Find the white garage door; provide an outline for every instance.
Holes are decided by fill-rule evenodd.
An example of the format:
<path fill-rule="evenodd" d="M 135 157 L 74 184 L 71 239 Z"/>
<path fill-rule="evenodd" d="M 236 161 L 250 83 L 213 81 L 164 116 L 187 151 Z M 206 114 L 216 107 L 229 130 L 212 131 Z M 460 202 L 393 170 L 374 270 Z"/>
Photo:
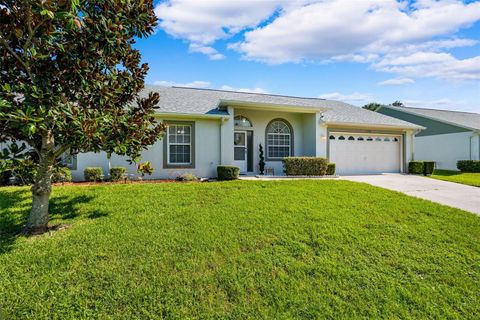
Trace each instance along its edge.
<path fill-rule="evenodd" d="M 330 161 L 336 164 L 337 174 L 342 175 L 368 174 L 387 173 L 393 173 L 400 172 L 401 168 L 401 136 L 374 135 L 335 133 L 329 135 L 329 148 Z"/>

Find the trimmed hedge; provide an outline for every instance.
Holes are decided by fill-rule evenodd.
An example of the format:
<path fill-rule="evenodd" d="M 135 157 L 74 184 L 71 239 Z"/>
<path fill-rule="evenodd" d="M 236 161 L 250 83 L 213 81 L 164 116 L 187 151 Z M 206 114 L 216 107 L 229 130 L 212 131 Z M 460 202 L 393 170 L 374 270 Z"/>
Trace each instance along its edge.
<path fill-rule="evenodd" d="M 422 161 L 410 161 L 408 167 L 408 172 L 411 174 L 423 174 L 424 170 L 424 162 Z"/>
<path fill-rule="evenodd" d="M 126 168 L 124 167 L 111 167 L 110 170 L 110 180 L 116 182 L 116 181 L 120 181 L 123 177 L 125 177 L 126 172 Z"/>
<path fill-rule="evenodd" d="M 86 167 L 84 171 L 84 179 L 89 182 L 94 182 L 101 181 L 102 179 L 103 173 L 103 169 L 100 167 Z"/>
<path fill-rule="evenodd" d="M 72 174 L 70 169 L 66 167 L 60 166 L 61 167 L 56 167 L 53 169 L 52 178 L 52 183 L 56 183 L 71 182 L 72 180 Z"/>
<path fill-rule="evenodd" d="M 240 172 L 240 168 L 236 166 L 231 166 L 223 165 L 221 166 L 217 166 L 217 180 L 221 181 L 226 180 L 233 180 L 238 179 Z"/>
<path fill-rule="evenodd" d="M 424 168 L 423 173 L 425 176 L 433 174 L 435 167 L 435 162 L 433 161 L 424 161 Z"/>
<path fill-rule="evenodd" d="M 330 175 L 331 176 L 335 175 L 336 167 L 335 163 L 328 163 L 327 168 L 327 170 L 326 175 Z"/>
<path fill-rule="evenodd" d="M 324 176 L 327 172 L 328 165 L 328 161 L 326 158 L 316 157 L 287 157 L 282 160 L 284 168 L 284 171 L 287 176 Z"/>
<path fill-rule="evenodd" d="M 465 172 L 480 172 L 480 160 L 461 160 L 457 162 L 457 167 L 460 171 Z"/>

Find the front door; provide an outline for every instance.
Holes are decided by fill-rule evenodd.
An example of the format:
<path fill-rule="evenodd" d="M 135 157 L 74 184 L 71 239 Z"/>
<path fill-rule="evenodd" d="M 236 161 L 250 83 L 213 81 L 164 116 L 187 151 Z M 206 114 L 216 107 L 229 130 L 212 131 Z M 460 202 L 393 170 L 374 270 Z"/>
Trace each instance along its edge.
<path fill-rule="evenodd" d="M 234 165 L 238 166 L 240 168 L 240 172 L 243 173 L 247 171 L 247 154 L 248 150 L 247 143 L 247 132 L 245 131 L 235 131 L 234 134 Z"/>

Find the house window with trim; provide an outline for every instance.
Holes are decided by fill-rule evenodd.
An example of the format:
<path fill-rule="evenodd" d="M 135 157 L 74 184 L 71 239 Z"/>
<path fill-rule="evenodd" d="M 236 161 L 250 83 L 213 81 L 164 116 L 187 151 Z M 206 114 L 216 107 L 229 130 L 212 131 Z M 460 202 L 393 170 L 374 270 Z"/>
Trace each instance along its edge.
<path fill-rule="evenodd" d="M 293 156 L 293 132 L 291 127 L 289 123 L 284 120 L 279 119 L 271 121 L 266 129 L 267 161 L 268 159 L 275 160 L 280 160 L 285 157 Z"/>
<path fill-rule="evenodd" d="M 168 126 L 167 147 L 167 164 L 172 165 L 185 166 L 192 165 L 192 124 L 171 124 Z"/>
<path fill-rule="evenodd" d="M 59 161 L 61 165 L 66 167 L 70 169 L 71 170 L 77 170 L 77 157 L 76 155 L 72 155 L 69 151 L 67 151 L 60 156 L 60 161 Z"/>

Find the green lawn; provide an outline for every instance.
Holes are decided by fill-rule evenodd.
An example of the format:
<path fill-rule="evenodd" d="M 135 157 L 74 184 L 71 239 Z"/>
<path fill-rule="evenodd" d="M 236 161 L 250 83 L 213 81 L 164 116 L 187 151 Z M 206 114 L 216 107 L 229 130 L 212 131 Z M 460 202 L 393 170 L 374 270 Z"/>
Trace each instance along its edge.
<path fill-rule="evenodd" d="M 455 171 L 445 170 L 435 170 L 433 175 L 431 175 L 432 178 L 459 183 L 469 185 L 480 187 L 480 173 L 472 173 Z"/>
<path fill-rule="evenodd" d="M 55 223 L 71 224 L 68 229 L 30 238 L 13 236 L 24 223 L 30 201 L 27 188 L 0 188 L 0 308 L 6 319 L 83 319 L 234 318 L 238 319 L 395 318 L 478 318 L 480 311 L 480 217 L 461 211 L 364 184 L 330 180 L 326 181 L 242 181 L 219 183 L 177 183 L 83 187 L 55 187 L 51 211 Z"/>

